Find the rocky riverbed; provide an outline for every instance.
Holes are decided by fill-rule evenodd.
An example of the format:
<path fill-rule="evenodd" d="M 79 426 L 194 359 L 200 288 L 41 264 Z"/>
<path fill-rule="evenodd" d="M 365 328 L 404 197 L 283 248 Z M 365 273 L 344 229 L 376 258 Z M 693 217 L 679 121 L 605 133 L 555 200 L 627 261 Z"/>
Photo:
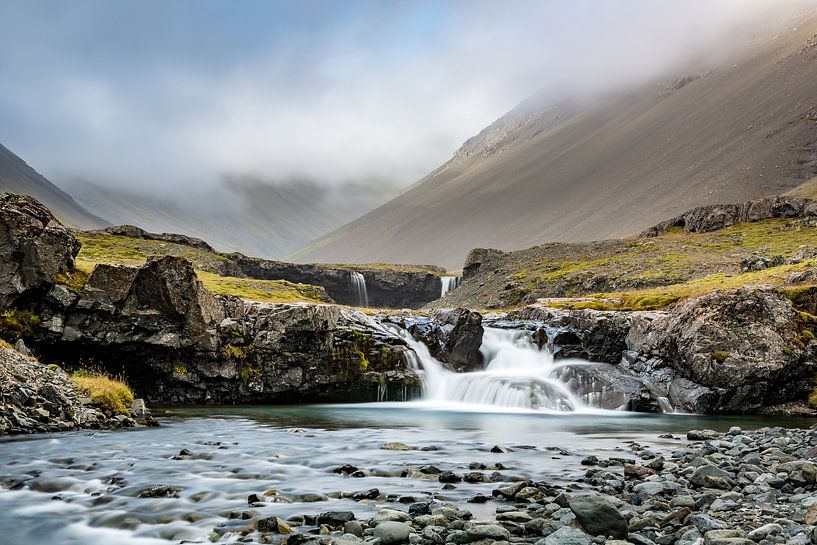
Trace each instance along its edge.
<path fill-rule="evenodd" d="M 361 545 L 529 543 L 543 545 L 578 544 L 813 544 L 817 517 L 817 429 L 758 426 L 758 420 L 604 414 L 542 418 L 531 414 L 473 414 L 427 411 L 407 403 L 370 405 L 208 410 L 174 409 L 161 418 L 162 427 L 120 432 L 73 432 L 0 442 L 4 463 L 0 475 L 0 531 L 16 544 L 53 543 L 154 544 L 216 542 Z M 678 431 L 701 424 L 719 430 Z M 786 420 L 784 426 L 811 424 L 808 420 Z"/>

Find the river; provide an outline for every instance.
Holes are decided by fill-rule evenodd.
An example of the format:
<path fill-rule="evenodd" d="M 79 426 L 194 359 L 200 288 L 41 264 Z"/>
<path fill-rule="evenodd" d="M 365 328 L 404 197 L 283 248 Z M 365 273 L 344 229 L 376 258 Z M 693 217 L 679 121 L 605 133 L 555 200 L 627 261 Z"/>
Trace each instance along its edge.
<path fill-rule="evenodd" d="M 189 542 L 237 541 L 248 522 L 229 515 L 248 510 L 248 495 L 274 491 L 263 505 L 251 508 L 261 515 L 288 518 L 334 510 L 352 510 L 360 518 L 385 505 L 406 509 L 408 502 L 434 498 L 460 502 L 478 516 L 492 516 L 496 504 L 463 503 L 478 494 L 489 495 L 500 483 L 458 483 L 450 491 L 435 479 L 399 476 L 407 469 L 431 466 L 465 475 L 473 463 L 485 464 L 485 476 L 497 471 L 504 482 L 520 478 L 568 484 L 584 471 L 579 461 L 586 455 L 632 457 L 630 441 L 667 454 L 685 444 L 684 431 L 703 427 L 724 430 L 736 424 L 748 429 L 773 424 L 802 427 L 815 423 L 806 419 L 719 418 L 671 415 L 639 415 L 611 412 L 560 415 L 501 408 L 494 412 L 445 410 L 424 402 L 326 406 L 159 408 L 161 427 L 119 431 L 84 431 L 0 439 L 0 543 L 19 545 L 104 544 L 116 545 Z M 138 493 L 156 484 L 179 487 L 178 497 L 140 498 Z M 341 496 L 377 488 L 381 499 L 366 503 Z M 332 471 L 345 463 L 359 468 L 365 476 L 355 477 Z M 388 443 L 402 443 L 412 450 L 388 450 L 381 447 Z M 496 444 L 510 452 L 490 452 Z M 185 448 L 191 455 L 174 459 Z M 672 432 L 676 439 L 657 437 Z"/>

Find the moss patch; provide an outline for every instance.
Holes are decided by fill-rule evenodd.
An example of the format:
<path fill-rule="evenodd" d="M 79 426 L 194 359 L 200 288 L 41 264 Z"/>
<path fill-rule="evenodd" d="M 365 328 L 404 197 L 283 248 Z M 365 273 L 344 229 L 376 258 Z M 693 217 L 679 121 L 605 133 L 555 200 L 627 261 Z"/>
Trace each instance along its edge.
<path fill-rule="evenodd" d="M 319 287 L 307 284 L 294 283 L 283 280 L 259 280 L 246 278 L 226 277 L 197 270 L 197 275 L 207 289 L 213 293 L 221 295 L 232 295 L 255 301 L 263 302 L 284 303 L 297 302 L 320 303 L 326 300 L 325 291 Z"/>
<path fill-rule="evenodd" d="M 15 309 L 9 309 L 0 314 L 0 336 L 8 339 L 15 340 L 18 338 L 24 338 L 29 336 L 33 333 L 33 329 L 41 322 L 40 316 L 30 311 Z"/>
<path fill-rule="evenodd" d="M 133 392 L 123 381 L 114 379 L 104 374 L 79 369 L 70 375 L 71 380 L 75 383 L 79 392 L 83 395 L 90 398 L 93 403 L 103 409 L 114 414 L 128 415 L 134 400 Z"/>

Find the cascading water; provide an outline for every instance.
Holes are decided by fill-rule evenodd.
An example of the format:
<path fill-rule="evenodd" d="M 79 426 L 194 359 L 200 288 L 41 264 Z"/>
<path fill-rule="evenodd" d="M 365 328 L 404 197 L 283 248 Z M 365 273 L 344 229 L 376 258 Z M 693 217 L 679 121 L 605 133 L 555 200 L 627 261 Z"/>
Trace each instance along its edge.
<path fill-rule="evenodd" d="M 368 297 L 365 278 L 361 273 L 354 271 L 350 271 L 350 280 L 352 291 L 356 297 L 356 306 L 361 307 L 368 307 Z"/>
<path fill-rule="evenodd" d="M 554 362 L 553 346 L 545 346 L 540 349 L 530 332 L 525 331 L 485 328 L 481 352 L 486 365 L 481 372 L 457 373 L 448 369 L 431 355 L 426 345 L 414 339 L 407 331 L 400 329 L 399 333 L 413 351 L 411 364 L 419 371 L 423 379 L 423 402 L 434 407 L 471 408 L 479 410 L 528 410 L 565 412 L 594 410 L 585 401 L 586 396 L 577 396 L 559 377 L 559 371 L 567 366 L 575 367 L 593 364 L 579 360 L 568 360 L 558 363 Z"/>
<path fill-rule="evenodd" d="M 440 297 L 444 297 L 446 294 L 455 289 L 460 285 L 461 280 L 461 276 L 441 276 L 441 293 Z"/>

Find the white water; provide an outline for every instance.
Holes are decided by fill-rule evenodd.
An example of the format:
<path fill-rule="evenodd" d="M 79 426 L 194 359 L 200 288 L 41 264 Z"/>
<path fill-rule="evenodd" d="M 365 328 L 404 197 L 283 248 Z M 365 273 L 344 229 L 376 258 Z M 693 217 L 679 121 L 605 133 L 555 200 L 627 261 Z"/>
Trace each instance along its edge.
<path fill-rule="evenodd" d="M 350 280 L 352 289 L 356 296 L 356 306 L 361 307 L 368 307 L 368 297 L 365 278 L 361 273 L 354 271 L 350 271 Z"/>
<path fill-rule="evenodd" d="M 485 363 L 484 370 L 459 374 L 448 369 L 431 355 L 426 345 L 414 339 L 404 330 L 399 330 L 413 352 L 411 364 L 421 373 L 423 380 L 423 397 L 422 404 L 433 408 L 486 411 L 599 412 L 572 392 L 569 387 L 556 376 L 558 370 L 566 366 L 590 365 L 582 360 L 566 360 L 560 363 L 554 363 L 552 346 L 545 346 L 540 350 L 532 338 L 530 332 L 485 328 L 481 350 Z"/>
<path fill-rule="evenodd" d="M 441 276 L 441 284 L 442 284 L 440 297 L 444 297 L 446 294 L 455 289 L 460 285 L 461 280 L 461 276 Z"/>

